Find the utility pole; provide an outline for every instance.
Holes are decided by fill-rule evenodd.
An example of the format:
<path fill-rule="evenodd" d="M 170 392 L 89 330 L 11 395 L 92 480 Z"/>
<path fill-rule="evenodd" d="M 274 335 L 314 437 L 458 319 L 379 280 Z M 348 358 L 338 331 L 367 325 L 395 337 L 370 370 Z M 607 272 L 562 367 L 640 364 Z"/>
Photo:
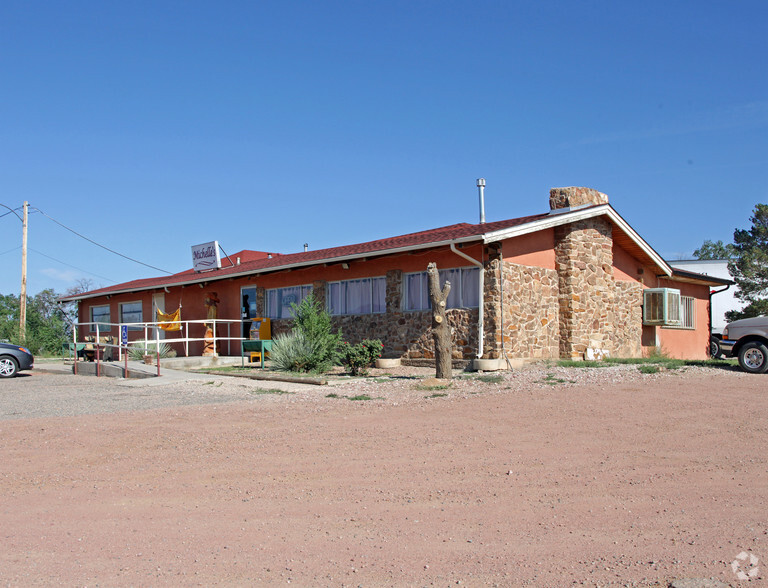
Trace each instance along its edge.
<path fill-rule="evenodd" d="M 26 309 L 27 287 L 27 245 L 28 223 L 28 210 L 29 202 L 25 201 L 23 207 L 23 213 L 22 260 L 21 281 L 20 304 L 20 325 L 19 342 L 23 345 L 26 340 Z"/>

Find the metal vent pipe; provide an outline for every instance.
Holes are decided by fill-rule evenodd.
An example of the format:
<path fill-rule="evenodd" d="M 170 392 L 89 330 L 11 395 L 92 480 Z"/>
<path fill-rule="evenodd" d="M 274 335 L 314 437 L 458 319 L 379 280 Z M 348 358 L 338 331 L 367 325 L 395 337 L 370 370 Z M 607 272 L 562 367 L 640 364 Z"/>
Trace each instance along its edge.
<path fill-rule="evenodd" d="M 477 181 L 477 185 L 479 192 L 479 200 L 480 220 L 480 224 L 484 224 L 485 222 L 484 192 L 486 182 L 484 178 L 478 178 Z"/>

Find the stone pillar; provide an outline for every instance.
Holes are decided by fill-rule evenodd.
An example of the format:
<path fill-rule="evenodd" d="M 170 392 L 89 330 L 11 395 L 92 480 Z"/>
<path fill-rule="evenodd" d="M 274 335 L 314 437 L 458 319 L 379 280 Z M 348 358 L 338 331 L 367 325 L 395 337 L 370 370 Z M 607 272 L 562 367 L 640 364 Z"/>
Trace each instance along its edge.
<path fill-rule="evenodd" d="M 555 250 L 558 284 L 560 343 L 560 358 L 583 359 L 588 352 L 599 356 L 604 352 L 613 353 L 614 341 L 616 293 L 612 254 L 612 227 L 606 219 L 594 218 L 555 227 Z M 592 204 L 607 204 L 607 196 L 589 188 L 559 188 L 551 190 L 550 203 L 553 208 L 561 208 Z"/>
<path fill-rule="evenodd" d="M 403 274 L 402 270 L 389 270 L 386 274 L 386 313 L 391 316 L 402 311 L 402 278 Z"/>
<path fill-rule="evenodd" d="M 321 308 L 326 309 L 326 288 L 327 282 L 323 280 L 313 281 L 312 287 L 315 300 L 319 302 L 321 306 Z"/>
<path fill-rule="evenodd" d="M 258 317 L 266 317 L 266 303 L 265 288 L 261 287 L 257 287 L 256 292 L 256 308 L 257 306 L 256 315 Z"/>
<path fill-rule="evenodd" d="M 484 318 L 484 359 L 496 359 L 500 357 L 501 343 L 503 334 L 501 328 L 501 301 L 502 297 L 501 286 L 501 264 L 498 249 L 489 251 L 489 260 L 484 263 L 484 295 L 480 303 L 483 304 Z"/>
<path fill-rule="evenodd" d="M 550 208 L 553 210 L 571 208 L 579 206 L 592 205 L 608 204 L 608 196 L 596 190 L 583 187 L 567 187 L 563 188 L 554 188 L 550 190 Z"/>

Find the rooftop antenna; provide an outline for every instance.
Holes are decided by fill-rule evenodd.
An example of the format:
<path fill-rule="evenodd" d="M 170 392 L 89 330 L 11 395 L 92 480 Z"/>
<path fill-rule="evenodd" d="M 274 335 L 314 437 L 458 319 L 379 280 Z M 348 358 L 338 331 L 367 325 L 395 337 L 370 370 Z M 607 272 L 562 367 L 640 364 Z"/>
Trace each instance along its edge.
<path fill-rule="evenodd" d="M 479 178 L 477 181 L 477 185 L 479 193 L 479 202 L 480 220 L 480 224 L 485 224 L 485 218 L 484 195 L 484 189 L 487 181 L 483 178 Z"/>

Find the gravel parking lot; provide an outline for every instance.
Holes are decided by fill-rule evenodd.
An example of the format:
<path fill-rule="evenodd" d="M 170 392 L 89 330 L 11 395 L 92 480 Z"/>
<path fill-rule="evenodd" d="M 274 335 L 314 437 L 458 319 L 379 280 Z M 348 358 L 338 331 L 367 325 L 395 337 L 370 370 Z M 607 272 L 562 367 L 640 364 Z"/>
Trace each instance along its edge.
<path fill-rule="evenodd" d="M 53 417 L 67 417 L 83 415 L 148 410 L 177 406 L 214 404 L 249 399 L 245 386 L 234 383 L 222 388 L 222 378 L 209 377 L 178 383 L 159 385 L 155 381 L 137 380 L 124 380 L 113 378 L 42 373 L 38 372 L 24 372 L 13 379 L 0 382 L 0 420 Z"/>
<path fill-rule="evenodd" d="M 753 573 L 749 585 L 762 584 L 768 543 L 768 377 L 721 369 L 695 368 L 643 375 L 633 366 L 586 370 L 538 366 L 494 378 L 463 378 L 444 390 L 421 381 L 430 371 L 405 370 L 364 380 L 338 380 L 332 387 L 281 385 L 218 376 L 161 385 L 40 373 L 0 382 L 0 496 L 0 585 L 247 585 L 272 584 L 376 586 L 395 585 L 665 586 L 675 578 L 715 578 L 727 585 L 741 585 L 736 572 Z M 737 558 L 742 552 L 759 558 L 759 567 Z"/>

